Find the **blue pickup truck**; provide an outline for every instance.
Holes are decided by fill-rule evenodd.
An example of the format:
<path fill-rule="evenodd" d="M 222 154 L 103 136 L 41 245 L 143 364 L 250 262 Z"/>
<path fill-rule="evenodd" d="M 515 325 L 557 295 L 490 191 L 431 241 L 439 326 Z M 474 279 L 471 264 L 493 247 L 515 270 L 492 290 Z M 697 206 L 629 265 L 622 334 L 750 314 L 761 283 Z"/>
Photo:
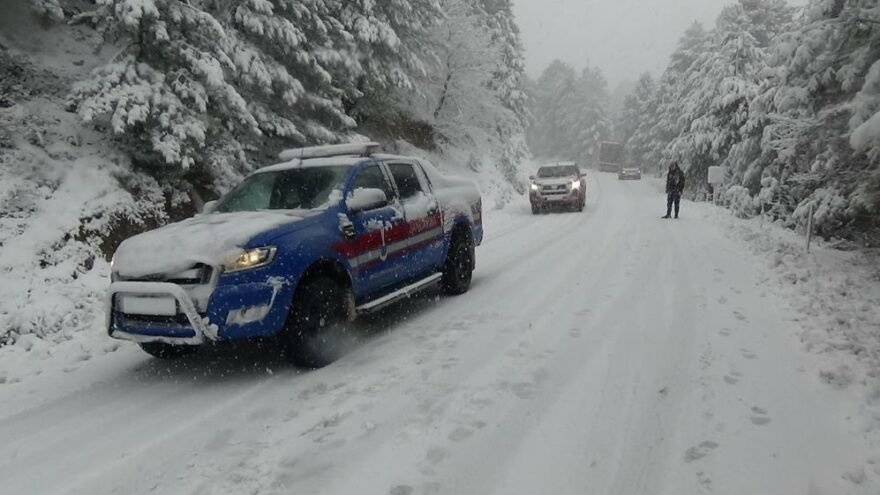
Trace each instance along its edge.
<path fill-rule="evenodd" d="M 189 354 L 205 343 L 277 336 L 290 360 L 301 366 L 321 367 L 338 357 L 334 344 L 358 314 L 375 311 L 438 283 L 444 292 L 458 295 L 468 291 L 475 262 L 475 248 L 482 240 L 482 202 L 477 188 L 469 181 L 441 174 L 427 160 L 382 154 L 377 143 L 355 143 L 290 150 L 281 153 L 282 163 L 257 170 L 217 201 L 206 204 L 202 214 L 126 239 L 112 258 L 112 279 L 107 298 L 107 329 L 110 337 L 137 342 L 145 352 L 160 358 L 173 358 Z"/>

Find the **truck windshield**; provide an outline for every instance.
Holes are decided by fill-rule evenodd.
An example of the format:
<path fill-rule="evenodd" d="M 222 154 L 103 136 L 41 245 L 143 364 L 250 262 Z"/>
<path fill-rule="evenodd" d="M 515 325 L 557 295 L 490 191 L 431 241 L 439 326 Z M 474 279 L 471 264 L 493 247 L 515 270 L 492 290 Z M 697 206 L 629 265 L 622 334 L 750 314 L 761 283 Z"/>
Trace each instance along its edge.
<path fill-rule="evenodd" d="M 292 209 L 312 210 L 331 206 L 333 198 L 337 195 L 341 201 L 343 184 L 351 166 L 328 166 L 326 167 L 296 168 L 260 173 L 249 176 L 240 184 L 220 199 L 214 211 L 222 213 L 246 211 Z"/>
<path fill-rule="evenodd" d="M 578 173 L 576 167 L 566 166 L 554 166 L 550 167 L 542 167 L 538 172 L 538 178 L 550 178 L 565 177 L 579 174 Z"/>

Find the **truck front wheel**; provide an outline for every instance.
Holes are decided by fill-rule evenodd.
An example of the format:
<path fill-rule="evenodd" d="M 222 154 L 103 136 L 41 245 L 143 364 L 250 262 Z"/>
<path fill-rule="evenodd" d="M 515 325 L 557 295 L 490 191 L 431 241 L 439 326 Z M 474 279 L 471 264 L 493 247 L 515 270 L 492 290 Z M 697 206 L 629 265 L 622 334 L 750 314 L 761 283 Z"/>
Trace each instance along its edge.
<path fill-rule="evenodd" d="M 468 291 L 472 280 L 472 273 L 474 268 L 475 250 L 473 239 L 468 230 L 460 228 L 453 232 L 451 242 L 443 268 L 441 283 L 441 287 L 444 293 L 454 295 L 459 295 Z"/>
<path fill-rule="evenodd" d="M 321 276 L 304 282 L 296 292 L 287 322 L 281 336 L 284 355 L 295 365 L 306 368 L 318 368 L 326 366 L 341 357 L 350 346 L 353 340 L 349 330 L 354 317 L 354 302 L 351 290 L 328 277 Z"/>

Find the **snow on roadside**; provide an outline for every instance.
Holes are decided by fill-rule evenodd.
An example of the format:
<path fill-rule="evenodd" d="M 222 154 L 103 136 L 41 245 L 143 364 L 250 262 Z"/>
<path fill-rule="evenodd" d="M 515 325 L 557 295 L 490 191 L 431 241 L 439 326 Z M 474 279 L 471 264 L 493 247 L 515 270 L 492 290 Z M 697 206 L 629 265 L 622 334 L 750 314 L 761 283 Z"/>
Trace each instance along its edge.
<path fill-rule="evenodd" d="M 0 20 L 0 170 L 0 364 L 0 383 L 14 382 L 29 374 L 39 374 L 39 367 L 17 366 L 24 359 L 39 361 L 58 352 L 60 344 L 94 328 L 94 322 L 103 320 L 103 293 L 109 274 L 109 264 L 103 259 L 98 240 L 115 220 L 153 218 L 161 214 L 163 197 L 156 184 L 132 173 L 127 166 L 128 159 L 102 134 L 82 126 L 77 116 L 65 109 L 70 82 L 90 70 L 105 54 L 95 49 L 101 37 L 88 27 L 63 25 L 50 30 L 42 29 L 29 13 L 26 2 L 13 2 Z M 142 194 L 136 198 L 122 187 L 122 179 Z M 74 349 L 70 357 L 83 355 Z"/>
<path fill-rule="evenodd" d="M 767 276 L 762 282 L 770 290 L 789 302 L 802 329 L 800 339 L 805 349 L 816 357 L 816 372 L 822 381 L 836 388 L 857 387 L 864 392 L 864 430 L 880 437 L 880 253 L 865 251 L 842 251 L 831 247 L 819 240 L 814 240 L 810 253 L 806 253 L 806 241 L 802 235 L 758 218 L 736 219 L 730 211 L 707 203 L 695 203 L 687 207 L 695 207 L 706 220 L 724 225 L 730 238 L 745 245 L 765 265 Z"/>

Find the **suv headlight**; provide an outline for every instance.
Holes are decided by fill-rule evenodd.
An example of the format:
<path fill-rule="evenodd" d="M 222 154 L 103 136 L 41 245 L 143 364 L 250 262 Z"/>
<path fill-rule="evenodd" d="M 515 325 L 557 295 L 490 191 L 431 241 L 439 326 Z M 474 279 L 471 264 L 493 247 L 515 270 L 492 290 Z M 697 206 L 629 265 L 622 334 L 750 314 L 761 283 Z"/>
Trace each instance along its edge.
<path fill-rule="evenodd" d="M 530 187 L 532 191 L 538 191 L 539 187 L 537 184 L 533 183 L 532 183 Z"/>
<path fill-rule="evenodd" d="M 579 181 L 573 181 L 571 185 L 571 188 L 575 190 L 576 190 L 580 189 L 581 185 Z"/>
<path fill-rule="evenodd" d="M 236 272 L 264 266 L 272 262 L 277 251 L 275 245 L 245 250 L 240 253 L 229 257 L 223 265 L 223 271 L 226 273 Z"/>

